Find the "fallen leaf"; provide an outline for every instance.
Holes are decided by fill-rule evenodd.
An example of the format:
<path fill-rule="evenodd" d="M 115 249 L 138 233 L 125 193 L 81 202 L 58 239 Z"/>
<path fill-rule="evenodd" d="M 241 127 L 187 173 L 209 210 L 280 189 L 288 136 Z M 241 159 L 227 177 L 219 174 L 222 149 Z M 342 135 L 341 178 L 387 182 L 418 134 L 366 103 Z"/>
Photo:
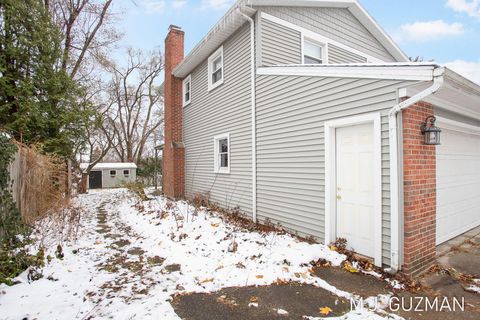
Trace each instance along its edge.
<path fill-rule="evenodd" d="M 327 307 L 321 307 L 323 308 L 319 308 L 319 310 L 320 314 L 325 315 L 326 315 L 330 314 L 333 310 L 331 308 Z"/>
<path fill-rule="evenodd" d="M 211 223 L 211 226 L 215 228 L 219 226 L 219 223 Z"/>
<path fill-rule="evenodd" d="M 213 282 L 214 280 L 214 278 L 208 278 L 200 282 L 201 283 Z"/>
<path fill-rule="evenodd" d="M 344 269 L 352 273 L 357 273 L 360 271 L 354 267 L 347 261 L 344 264 Z"/>
<path fill-rule="evenodd" d="M 249 300 L 251 302 L 258 302 L 258 297 L 254 296 L 251 296 Z"/>
<path fill-rule="evenodd" d="M 261 279 L 265 276 L 261 275 L 256 275 L 256 276 L 257 279 Z"/>

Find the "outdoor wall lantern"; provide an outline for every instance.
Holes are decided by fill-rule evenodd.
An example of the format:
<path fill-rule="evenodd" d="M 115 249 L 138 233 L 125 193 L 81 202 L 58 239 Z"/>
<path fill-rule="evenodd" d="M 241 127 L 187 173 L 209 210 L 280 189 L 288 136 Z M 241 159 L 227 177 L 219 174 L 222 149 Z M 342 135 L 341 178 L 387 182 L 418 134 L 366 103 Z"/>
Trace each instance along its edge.
<path fill-rule="evenodd" d="M 435 126 L 435 124 L 436 118 L 433 116 L 429 116 L 421 126 L 421 131 L 424 136 L 424 143 L 427 145 L 440 145 L 440 137 L 441 129 Z"/>

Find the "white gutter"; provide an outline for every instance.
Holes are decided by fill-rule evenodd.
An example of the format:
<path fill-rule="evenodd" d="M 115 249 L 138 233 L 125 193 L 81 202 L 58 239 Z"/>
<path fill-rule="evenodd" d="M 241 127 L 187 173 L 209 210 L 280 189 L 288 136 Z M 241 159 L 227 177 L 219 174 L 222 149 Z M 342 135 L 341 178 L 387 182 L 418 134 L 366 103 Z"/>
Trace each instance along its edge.
<path fill-rule="evenodd" d="M 395 272 L 399 270 L 400 266 L 400 258 L 399 256 L 401 251 L 400 244 L 400 230 L 399 189 L 399 184 L 401 180 L 403 183 L 403 177 L 399 177 L 399 153 L 398 142 L 397 119 L 397 115 L 400 111 L 409 107 L 438 91 L 443 86 L 444 80 L 445 68 L 442 67 L 433 69 L 433 83 L 431 86 L 406 100 L 394 106 L 389 113 L 389 138 L 390 146 L 389 150 L 391 162 L 390 163 L 391 168 L 390 177 L 391 203 L 391 271 Z"/>
<path fill-rule="evenodd" d="M 251 124 L 252 146 L 252 218 L 253 222 L 257 222 L 257 188 L 256 155 L 256 106 L 255 69 L 255 23 L 253 19 L 249 16 L 242 12 L 240 8 L 237 8 L 238 13 L 240 13 L 250 24 L 250 50 L 251 72 Z"/>

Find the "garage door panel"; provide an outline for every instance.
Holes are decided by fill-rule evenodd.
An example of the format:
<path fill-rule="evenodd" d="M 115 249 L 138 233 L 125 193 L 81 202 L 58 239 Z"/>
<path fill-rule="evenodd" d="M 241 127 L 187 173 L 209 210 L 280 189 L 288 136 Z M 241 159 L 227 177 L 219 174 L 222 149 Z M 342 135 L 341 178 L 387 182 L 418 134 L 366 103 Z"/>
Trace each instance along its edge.
<path fill-rule="evenodd" d="M 480 223 L 480 135 L 470 134 L 452 129 L 446 128 L 447 126 L 440 123 L 440 127 L 443 127 L 442 136 L 442 144 L 437 149 L 437 244 L 444 242 L 479 225 Z"/>

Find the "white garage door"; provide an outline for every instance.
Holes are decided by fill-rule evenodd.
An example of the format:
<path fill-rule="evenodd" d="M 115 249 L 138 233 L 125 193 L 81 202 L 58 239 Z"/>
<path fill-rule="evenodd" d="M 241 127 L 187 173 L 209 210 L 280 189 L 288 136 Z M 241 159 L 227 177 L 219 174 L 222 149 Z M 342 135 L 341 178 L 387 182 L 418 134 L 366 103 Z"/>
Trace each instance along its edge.
<path fill-rule="evenodd" d="M 480 133 L 476 128 L 445 120 L 438 120 L 438 126 L 442 129 L 441 138 L 441 145 L 437 146 L 437 229 L 436 242 L 439 244 L 480 225 Z"/>

